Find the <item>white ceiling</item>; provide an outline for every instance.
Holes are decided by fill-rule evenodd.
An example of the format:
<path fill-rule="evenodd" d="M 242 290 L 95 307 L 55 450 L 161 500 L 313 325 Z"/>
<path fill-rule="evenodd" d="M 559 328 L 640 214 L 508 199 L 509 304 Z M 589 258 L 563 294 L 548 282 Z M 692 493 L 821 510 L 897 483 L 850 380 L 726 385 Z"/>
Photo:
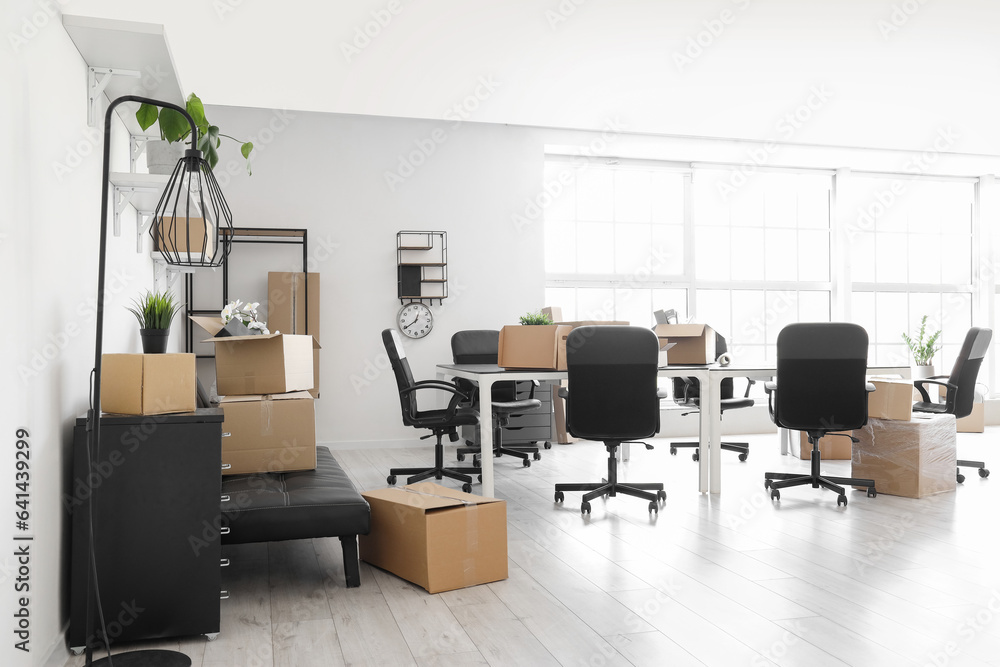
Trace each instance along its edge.
<path fill-rule="evenodd" d="M 1000 83 L 1000 3 L 995 0 L 633 0 L 282 0 L 174 0 L 168 4 L 126 0 L 73 0 L 68 13 L 164 24 L 184 92 L 195 92 L 209 104 L 441 119 L 457 104 L 466 103 L 471 121 L 596 129 L 612 118 L 639 133 L 697 135 L 904 148 L 929 147 L 941 128 L 951 128 L 959 138 L 952 151 L 1000 154 Z M 352 43 L 367 27 L 375 37 Z M 798 112 L 803 121 L 790 122 L 787 115 Z M 359 49 L 345 56 L 345 44 Z M 701 39 L 701 52 L 689 46 Z"/>

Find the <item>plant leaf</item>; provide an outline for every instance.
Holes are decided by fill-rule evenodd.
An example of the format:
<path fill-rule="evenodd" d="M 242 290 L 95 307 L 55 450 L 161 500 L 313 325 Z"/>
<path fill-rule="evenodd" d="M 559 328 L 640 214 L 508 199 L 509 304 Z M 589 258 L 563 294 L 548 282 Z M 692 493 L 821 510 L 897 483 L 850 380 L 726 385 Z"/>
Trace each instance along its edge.
<path fill-rule="evenodd" d="M 159 114 L 159 121 L 161 133 L 168 142 L 177 142 L 184 138 L 190 130 L 190 126 L 186 118 L 178 112 L 164 107 Z"/>
<path fill-rule="evenodd" d="M 207 131 L 199 139 L 199 148 L 203 153 L 211 168 L 214 169 L 219 160 L 218 147 L 220 143 L 219 134 L 219 128 L 216 126 L 209 126 Z"/>
<path fill-rule="evenodd" d="M 205 111 L 202 101 L 193 92 L 187 97 L 186 109 L 193 119 L 195 123 L 200 129 L 209 125 L 205 115 Z"/>
<path fill-rule="evenodd" d="M 136 113 L 136 118 L 142 130 L 145 131 L 157 121 L 158 111 L 156 107 L 146 103 L 142 103 Z"/>

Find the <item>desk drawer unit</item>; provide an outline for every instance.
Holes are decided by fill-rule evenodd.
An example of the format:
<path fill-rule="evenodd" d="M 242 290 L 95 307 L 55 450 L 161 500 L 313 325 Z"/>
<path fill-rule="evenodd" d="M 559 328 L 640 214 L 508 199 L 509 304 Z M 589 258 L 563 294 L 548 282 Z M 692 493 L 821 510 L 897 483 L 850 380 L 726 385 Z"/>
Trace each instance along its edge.
<path fill-rule="evenodd" d="M 552 441 L 552 421 L 553 421 L 551 396 L 552 384 L 548 382 L 541 382 L 539 387 L 535 387 L 534 397 L 541 402 L 541 407 L 534 411 L 512 416 L 508 424 L 503 430 L 503 441 L 505 445 L 512 444 Z M 477 447 L 480 443 L 478 426 L 463 426 L 461 432 L 462 438 Z M 527 381 L 518 383 L 517 399 L 527 399 L 531 394 L 531 385 Z"/>

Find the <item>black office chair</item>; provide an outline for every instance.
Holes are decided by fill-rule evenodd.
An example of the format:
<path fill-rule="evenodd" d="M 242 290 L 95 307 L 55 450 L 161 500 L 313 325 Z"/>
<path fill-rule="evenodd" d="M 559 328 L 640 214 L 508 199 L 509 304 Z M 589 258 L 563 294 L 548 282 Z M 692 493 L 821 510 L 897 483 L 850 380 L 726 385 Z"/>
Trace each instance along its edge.
<path fill-rule="evenodd" d="M 675 402 L 682 406 L 692 408 L 691 412 L 682 412 L 683 416 L 698 412 L 700 408 L 700 387 L 697 379 L 688 377 L 673 378 L 673 397 Z M 749 397 L 749 392 L 755 381 L 748 378 L 746 391 L 743 397 L 734 397 L 734 385 L 733 378 L 724 378 L 721 383 L 720 405 L 722 415 L 728 410 L 747 408 L 754 406 L 754 400 Z M 724 450 L 739 452 L 739 461 L 746 461 L 749 453 L 749 442 L 722 442 L 720 447 Z M 700 442 L 671 442 L 669 453 L 676 456 L 677 448 L 697 448 L 692 457 L 693 461 L 698 461 L 700 452 Z M 716 354 L 720 356 L 728 351 L 725 338 L 720 334 L 716 333 Z"/>
<path fill-rule="evenodd" d="M 820 472 L 819 439 L 830 432 L 852 430 L 866 425 L 868 420 L 868 392 L 876 390 L 873 384 L 866 382 L 868 337 L 862 326 L 846 323 L 802 323 L 785 326 L 779 333 L 777 341 L 777 381 L 764 383 L 769 399 L 769 410 L 772 421 L 781 428 L 805 431 L 812 446 L 810 474 L 765 472 L 765 488 L 771 489 L 771 500 L 780 500 L 779 489 L 808 484 L 815 488 L 825 487 L 838 493 L 838 506 L 847 504 L 847 497 L 841 485 L 867 487 L 868 497 L 876 497 L 875 482 L 869 479 L 823 476 Z M 855 443 L 860 441 L 849 434 L 832 434 L 850 438 Z"/>
<path fill-rule="evenodd" d="M 532 381 L 529 397 L 525 399 L 517 399 L 517 382 L 511 381 L 493 384 L 491 405 L 494 427 L 493 450 L 494 456 L 508 455 L 521 459 L 523 467 L 530 467 L 529 453 L 535 460 L 541 459 L 538 446 L 504 446 L 502 442 L 502 431 L 509 423 L 510 417 L 539 409 L 542 403 L 534 397 L 534 387 L 539 383 Z M 454 364 L 497 364 L 499 348 L 499 330 L 467 330 L 455 333 L 451 340 Z M 470 381 L 462 378 L 455 378 L 456 385 L 463 392 L 472 396 L 471 406 L 479 410 L 478 387 Z M 479 466 L 480 447 L 459 447 L 457 457 L 461 462 L 468 453 L 474 454 L 474 464 Z M 476 444 L 468 441 L 469 446 Z"/>
<path fill-rule="evenodd" d="M 957 418 L 965 417 L 972 412 L 977 378 L 984 357 L 990 345 L 992 334 L 990 329 L 973 327 L 968 332 L 958 357 L 955 362 L 950 376 L 934 376 L 930 378 L 914 380 L 914 384 L 920 393 L 922 400 L 913 404 L 913 411 L 940 414 L 953 414 Z M 985 468 L 985 462 L 965 460 L 958 460 L 956 474 L 958 483 L 965 482 L 965 476 L 961 474 L 960 467 L 976 467 L 981 478 L 989 477 L 989 470 Z M 924 385 L 933 384 L 946 387 L 947 391 L 944 403 L 932 401 Z"/>
<path fill-rule="evenodd" d="M 444 466 L 442 436 L 447 433 L 452 441 L 458 440 L 457 427 L 479 423 L 479 416 L 475 408 L 460 406 L 461 401 L 467 401 L 471 398 L 462 392 L 452 383 L 436 380 L 414 380 L 397 332 L 391 328 L 382 331 L 382 337 L 398 387 L 403 423 L 414 428 L 431 430 L 432 434 L 420 438 L 436 437 L 434 466 L 429 468 L 392 468 L 386 480 L 389 485 L 395 485 L 397 475 L 411 475 L 407 480 L 408 485 L 431 477 L 440 480 L 446 477 L 463 482 L 462 491 L 471 492 L 472 474 L 481 475 L 481 469 L 476 467 L 461 468 Z M 422 389 L 431 389 L 448 392 L 453 395 L 445 409 L 418 410 L 415 392 Z"/>
<path fill-rule="evenodd" d="M 622 443 L 655 436 L 659 429 L 660 399 L 666 396 L 657 390 L 657 359 L 659 347 L 657 336 L 649 329 L 627 326 L 582 326 L 573 330 L 567 340 L 568 387 L 559 392 L 566 400 L 566 425 L 569 432 L 577 438 L 603 441 L 608 453 L 608 477 L 600 483 L 568 483 L 555 485 L 555 502 L 563 502 L 565 491 L 584 491 L 581 508 L 582 513 L 591 513 L 590 500 L 600 496 L 628 495 L 649 500 L 649 512 L 658 512 L 657 502 L 666 498 L 662 483 L 622 483 L 618 481 L 616 451 Z M 643 443 L 650 450 L 651 445 Z"/>

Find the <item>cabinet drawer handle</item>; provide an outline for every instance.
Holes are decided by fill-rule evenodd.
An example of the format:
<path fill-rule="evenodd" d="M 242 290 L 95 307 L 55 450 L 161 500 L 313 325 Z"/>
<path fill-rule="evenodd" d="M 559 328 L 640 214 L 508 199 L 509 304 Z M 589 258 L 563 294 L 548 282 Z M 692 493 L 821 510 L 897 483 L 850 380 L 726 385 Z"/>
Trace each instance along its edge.
<path fill-rule="evenodd" d="M 220 591 L 220 600 L 230 599 L 229 598 L 230 596 L 229 591 L 225 590 L 221 590 L 223 591 Z"/>
<path fill-rule="evenodd" d="M 226 495 L 222 495 L 221 498 L 221 502 L 229 502 L 231 499 L 229 495 L 228 494 Z"/>
<path fill-rule="evenodd" d="M 220 528 L 220 535 L 226 535 L 230 534 L 230 529 L 228 526 L 224 526 Z"/>
<path fill-rule="evenodd" d="M 227 463 L 223 463 L 221 466 L 222 471 L 223 470 L 227 470 L 231 469 L 232 465 Z"/>
<path fill-rule="evenodd" d="M 225 438 L 226 437 L 231 437 L 231 433 L 229 432 L 223 432 L 221 435 L 221 437 Z"/>
<path fill-rule="evenodd" d="M 220 560 L 220 567 L 227 567 L 231 564 L 229 563 L 231 562 L 229 558 L 224 558 Z"/>

